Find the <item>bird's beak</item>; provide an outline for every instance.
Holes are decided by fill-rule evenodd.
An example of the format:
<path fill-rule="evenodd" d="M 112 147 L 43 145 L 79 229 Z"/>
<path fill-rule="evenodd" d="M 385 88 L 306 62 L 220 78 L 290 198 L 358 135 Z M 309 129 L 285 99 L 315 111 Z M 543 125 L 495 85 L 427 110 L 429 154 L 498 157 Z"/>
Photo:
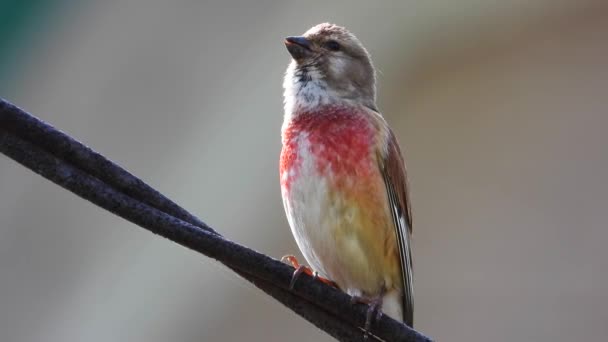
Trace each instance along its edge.
<path fill-rule="evenodd" d="M 286 37 L 284 42 L 288 51 L 294 59 L 299 60 L 306 58 L 312 54 L 311 45 L 310 41 L 304 37 L 300 36 L 295 36 L 291 37 Z"/>

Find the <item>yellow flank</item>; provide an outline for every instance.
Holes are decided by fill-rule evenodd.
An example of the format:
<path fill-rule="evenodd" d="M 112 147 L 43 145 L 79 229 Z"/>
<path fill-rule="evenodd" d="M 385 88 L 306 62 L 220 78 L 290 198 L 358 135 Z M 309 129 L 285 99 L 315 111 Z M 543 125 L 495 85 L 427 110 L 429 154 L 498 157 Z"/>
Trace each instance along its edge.
<path fill-rule="evenodd" d="M 344 268 L 334 279 L 356 285 L 364 295 L 376 295 L 384 289 L 389 290 L 401 287 L 398 249 L 384 182 L 378 170 L 367 177 L 347 186 L 336 187 L 334 191 L 330 192 L 325 209 L 322 215 L 325 227 L 331 231 L 331 235 L 335 240 L 337 251 L 338 264 Z"/>

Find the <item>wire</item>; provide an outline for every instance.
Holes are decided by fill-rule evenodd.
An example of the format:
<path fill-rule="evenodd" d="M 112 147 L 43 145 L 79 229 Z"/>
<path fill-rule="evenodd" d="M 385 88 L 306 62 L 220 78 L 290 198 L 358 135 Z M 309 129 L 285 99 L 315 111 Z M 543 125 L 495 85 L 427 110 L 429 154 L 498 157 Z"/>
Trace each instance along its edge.
<path fill-rule="evenodd" d="M 0 98 L 0 152 L 19 163 L 64 188 L 93 203 L 152 232 L 219 261 L 295 312 L 340 341 L 364 341 L 363 327 L 368 306 L 361 304 L 351 304 L 349 295 L 303 274 L 297 281 L 293 290 L 289 290 L 293 268 L 277 260 L 226 239 L 206 224 L 119 166 L 67 135 Z M 384 315 L 372 325 L 370 338 L 379 341 L 431 341 L 430 339 L 403 324 Z"/>

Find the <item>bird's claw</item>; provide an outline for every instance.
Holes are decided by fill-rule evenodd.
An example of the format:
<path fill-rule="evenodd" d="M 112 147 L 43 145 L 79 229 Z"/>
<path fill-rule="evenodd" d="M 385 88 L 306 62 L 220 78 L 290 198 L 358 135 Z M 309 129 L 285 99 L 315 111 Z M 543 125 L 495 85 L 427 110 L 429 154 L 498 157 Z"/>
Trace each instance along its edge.
<path fill-rule="evenodd" d="M 312 275 L 308 273 L 310 272 L 312 273 L 308 267 L 303 265 L 299 265 L 293 273 L 290 283 L 289 288 L 290 290 L 294 290 L 293 289 L 297 280 L 301 275 L 303 273 L 305 273 L 310 275 Z"/>
<path fill-rule="evenodd" d="M 351 303 L 354 304 L 360 303 L 369 305 L 366 313 L 366 320 L 364 324 L 364 338 L 366 341 L 371 333 L 371 329 L 372 323 L 381 319 L 382 315 L 381 306 L 382 308 L 382 296 L 378 296 L 374 298 L 370 299 L 365 297 L 357 296 L 351 296 Z M 375 312 L 375 317 L 373 316 Z"/>
<path fill-rule="evenodd" d="M 310 267 L 300 264 L 295 256 L 291 255 L 286 255 L 281 258 L 281 261 L 295 268 L 295 270 L 292 276 L 289 287 L 290 290 L 294 290 L 293 289 L 297 280 L 303 273 L 313 277 L 313 279 L 318 280 L 333 287 L 337 287 L 335 283 L 328 279 L 319 276 L 317 272 L 312 270 Z"/>

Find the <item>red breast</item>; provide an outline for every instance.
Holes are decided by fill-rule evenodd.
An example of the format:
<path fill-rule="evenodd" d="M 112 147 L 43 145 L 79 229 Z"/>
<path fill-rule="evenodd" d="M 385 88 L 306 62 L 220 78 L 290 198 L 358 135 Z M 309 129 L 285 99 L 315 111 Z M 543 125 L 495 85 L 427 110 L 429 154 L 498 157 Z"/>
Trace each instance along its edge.
<path fill-rule="evenodd" d="M 375 130 L 371 122 L 365 113 L 352 108 L 344 107 L 327 106 L 316 111 L 299 113 L 285 125 L 282 133 L 283 147 L 280 160 L 281 185 L 285 190 L 289 190 L 290 184 L 294 177 L 298 177 L 302 159 L 302 153 L 310 153 L 314 158 L 317 171 L 320 176 L 327 176 L 331 174 L 333 179 L 339 180 L 352 175 L 361 178 L 372 173 L 376 166 L 372 151 L 374 143 Z"/>

